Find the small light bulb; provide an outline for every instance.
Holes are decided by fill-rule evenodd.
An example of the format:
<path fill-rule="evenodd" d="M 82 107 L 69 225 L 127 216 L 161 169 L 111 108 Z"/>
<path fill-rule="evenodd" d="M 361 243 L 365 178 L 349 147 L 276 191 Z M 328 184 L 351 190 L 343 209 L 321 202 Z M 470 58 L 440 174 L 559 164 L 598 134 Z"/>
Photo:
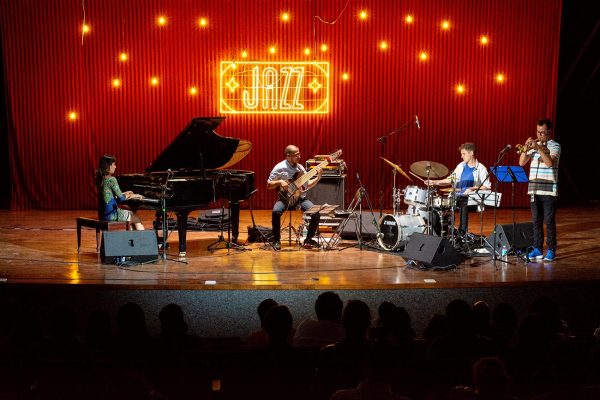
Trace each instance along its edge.
<path fill-rule="evenodd" d="M 83 24 L 81 30 L 82 28 L 82 32 L 86 34 L 90 32 L 91 30 L 91 29 L 90 25 L 86 24 Z"/>
<path fill-rule="evenodd" d="M 284 22 L 289 22 L 290 18 L 290 14 L 287 12 L 285 12 L 281 14 L 281 20 Z"/>
<path fill-rule="evenodd" d="M 207 26 L 208 24 L 208 22 L 206 18 L 200 18 L 198 22 L 199 26 L 203 28 Z"/>
<path fill-rule="evenodd" d="M 269 53 L 271 54 L 275 54 L 276 52 L 276 48 L 275 46 L 271 46 L 269 49 Z"/>
<path fill-rule="evenodd" d="M 126 62 L 128 59 L 128 54 L 124 52 L 121 52 L 119 56 L 119 60 L 122 62 Z"/>
<path fill-rule="evenodd" d="M 328 49 L 327 43 L 326 45 L 325 43 L 321 45 L 320 49 L 322 52 L 326 52 Z"/>
<path fill-rule="evenodd" d="M 422 61 L 426 61 L 428 58 L 428 53 L 425 52 L 425 51 L 421 51 L 419 55 L 419 59 Z"/>
<path fill-rule="evenodd" d="M 408 24 L 412 24 L 414 21 L 414 17 L 410 14 L 405 17 L 405 23 Z"/>
<path fill-rule="evenodd" d="M 362 20 L 366 20 L 368 17 L 368 12 L 365 10 L 361 10 L 359 13 L 359 18 Z"/>
<path fill-rule="evenodd" d="M 345 72 L 342 75 L 342 79 L 345 80 L 349 80 L 349 74 Z"/>
<path fill-rule="evenodd" d="M 116 78 L 112 80 L 112 86 L 115 88 L 119 88 L 121 85 L 121 80 L 118 78 Z"/>
<path fill-rule="evenodd" d="M 159 80 L 158 77 L 154 76 L 155 77 L 151 77 L 150 84 L 153 86 L 157 86 L 159 84 Z"/>
<path fill-rule="evenodd" d="M 192 87 L 189 89 L 189 93 L 192 97 L 193 96 L 197 95 L 198 91 L 196 87 Z"/>
<path fill-rule="evenodd" d="M 70 111 L 68 114 L 68 118 L 70 121 L 74 121 L 78 118 L 78 114 L 74 111 Z"/>
<path fill-rule="evenodd" d="M 464 94 L 466 90 L 465 86 L 462 84 L 458 84 L 456 87 L 456 92 L 459 94 Z"/>
<path fill-rule="evenodd" d="M 309 55 L 311 54 L 311 51 L 309 47 L 306 47 L 304 50 L 304 54 L 308 56 Z"/>
<path fill-rule="evenodd" d="M 505 78 L 504 74 L 500 73 L 498 73 L 495 78 L 496 82 L 500 84 L 504 83 L 505 82 Z"/>
<path fill-rule="evenodd" d="M 380 49 L 384 51 L 388 49 L 389 48 L 389 44 L 385 41 L 381 41 L 379 45 Z"/>
<path fill-rule="evenodd" d="M 444 30 L 449 30 L 450 28 L 450 22 L 446 20 L 443 20 L 441 24 L 441 28 Z"/>
<path fill-rule="evenodd" d="M 480 43 L 483 45 L 487 45 L 489 42 L 489 38 L 487 36 L 483 35 L 480 39 Z"/>
<path fill-rule="evenodd" d="M 241 53 L 241 57 L 243 58 L 247 58 L 248 56 L 248 52 L 245 50 L 244 49 Z"/>
<path fill-rule="evenodd" d="M 157 19 L 157 23 L 159 26 L 163 26 L 166 25 L 167 21 L 166 17 L 164 16 L 158 16 Z"/>

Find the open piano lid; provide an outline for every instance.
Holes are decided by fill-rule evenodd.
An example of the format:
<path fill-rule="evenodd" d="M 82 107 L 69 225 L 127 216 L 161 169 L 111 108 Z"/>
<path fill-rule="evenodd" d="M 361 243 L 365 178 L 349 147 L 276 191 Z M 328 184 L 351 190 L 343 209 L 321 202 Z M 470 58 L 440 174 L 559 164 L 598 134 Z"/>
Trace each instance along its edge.
<path fill-rule="evenodd" d="M 213 131 L 226 117 L 204 117 L 193 119 L 186 127 L 161 153 L 146 170 L 146 172 L 156 172 L 170 170 L 191 170 L 224 169 L 236 164 L 250 152 L 252 145 L 249 141 L 236 138 L 224 137 Z"/>

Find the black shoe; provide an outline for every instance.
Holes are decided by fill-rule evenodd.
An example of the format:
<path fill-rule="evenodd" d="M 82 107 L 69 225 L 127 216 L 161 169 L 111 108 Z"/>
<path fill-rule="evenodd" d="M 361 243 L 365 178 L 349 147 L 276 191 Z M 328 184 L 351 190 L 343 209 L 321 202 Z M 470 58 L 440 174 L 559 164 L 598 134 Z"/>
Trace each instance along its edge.
<path fill-rule="evenodd" d="M 304 241 L 304 245 L 302 246 L 306 249 L 309 249 L 316 248 L 320 247 L 319 243 L 313 239 L 308 239 Z"/>
<path fill-rule="evenodd" d="M 281 244 L 279 240 L 277 240 L 273 242 L 273 245 L 272 243 L 274 249 L 278 251 L 281 250 Z"/>

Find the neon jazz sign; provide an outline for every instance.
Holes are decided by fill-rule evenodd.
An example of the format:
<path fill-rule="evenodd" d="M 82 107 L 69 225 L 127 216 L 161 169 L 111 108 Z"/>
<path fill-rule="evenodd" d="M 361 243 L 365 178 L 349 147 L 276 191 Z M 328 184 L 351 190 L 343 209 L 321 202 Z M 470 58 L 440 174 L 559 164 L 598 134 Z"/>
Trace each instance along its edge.
<path fill-rule="evenodd" d="M 220 67 L 220 113 L 268 114 L 325 114 L 329 112 L 329 62 L 240 62 L 222 61 Z"/>

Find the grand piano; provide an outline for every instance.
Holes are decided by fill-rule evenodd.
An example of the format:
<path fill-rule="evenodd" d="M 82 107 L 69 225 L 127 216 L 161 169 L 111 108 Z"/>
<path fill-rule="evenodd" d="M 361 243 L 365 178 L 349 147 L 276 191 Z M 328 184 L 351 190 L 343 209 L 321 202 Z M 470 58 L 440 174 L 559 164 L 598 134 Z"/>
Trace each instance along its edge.
<path fill-rule="evenodd" d="M 220 136 L 213 130 L 226 118 L 222 117 L 194 118 L 146 169 L 144 174 L 125 174 L 118 177 L 119 185 L 122 191 L 130 190 L 146 197 L 148 201 L 125 202 L 129 207 L 161 210 L 160 198 L 164 190 L 166 211 L 176 213 L 179 238 L 179 253 L 183 256 L 186 252 L 187 219 L 190 212 L 199 209 L 208 208 L 209 203 L 221 200 L 228 202 L 232 211 L 230 217 L 233 241 L 237 240 L 239 229 L 239 202 L 249 198 L 254 192 L 254 172 L 230 169 L 250 152 L 252 145 L 248 140 Z"/>

